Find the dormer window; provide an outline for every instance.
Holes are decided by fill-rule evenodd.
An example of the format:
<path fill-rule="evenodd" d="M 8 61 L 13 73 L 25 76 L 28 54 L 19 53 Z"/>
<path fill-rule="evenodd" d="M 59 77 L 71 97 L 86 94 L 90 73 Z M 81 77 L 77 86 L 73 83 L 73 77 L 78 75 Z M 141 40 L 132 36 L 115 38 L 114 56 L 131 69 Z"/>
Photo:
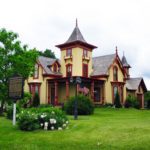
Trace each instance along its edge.
<path fill-rule="evenodd" d="M 114 81 L 118 81 L 118 68 L 115 66 L 113 69 L 113 79 Z"/>
<path fill-rule="evenodd" d="M 84 57 L 88 57 L 88 50 L 84 49 L 83 50 L 83 55 Z"/>
<path fill-rule="evenodd" d="M 33 78 L 37 79 L 39 74 L 39 68 L 38 64 L 35 64 L 35 67 L 34 74 Z"/>
<path fill-rule="evenodd" d="M 72 49 L 67 49 L 66 52 L 66 56 L 70 57 L 71 55 L 72 57 Z"/>
<path fill-rule="evenodd" d="M 72 75 L 72 64 L 68 64 L 67 66 L 66 64 L 66 75 L 67 77 L 71 77 Z"/>

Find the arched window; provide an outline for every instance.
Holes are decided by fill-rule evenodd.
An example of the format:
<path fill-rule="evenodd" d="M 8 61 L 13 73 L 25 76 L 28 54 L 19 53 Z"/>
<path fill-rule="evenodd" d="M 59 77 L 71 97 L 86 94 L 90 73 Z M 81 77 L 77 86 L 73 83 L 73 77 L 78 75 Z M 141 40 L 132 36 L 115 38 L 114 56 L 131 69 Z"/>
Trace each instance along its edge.
<path fill-rule="evenodd" d="M 34 77 L 34 78 L 38 78 L 39 71 L 39 67 L 38 64 L 35 64 Z"/>
<path fill-rule="evenodd" d="M 118 68 L 115 66 L 113 69 L 113 79 L 114 81 L 118 81 Z"/>
<path fill-rule="evenodd" d="M 66 64 L 66 75 L 67 77 L 71 77 L 72 75 L 72 64 L 68 64 L 67 66 Z"/>
<path fill-rule="evenodd" d="M 53 67 L 53 71 L 56 72 L 57 72 L 57 67 L 56 62 Z"/>
<path fill-rule="evenodd" d="M 113 89 L 113 96 L 114 96 L 113 98 L 114 100 L 118 91 L 118 87 L 116 86 L 114 86 Z"/>

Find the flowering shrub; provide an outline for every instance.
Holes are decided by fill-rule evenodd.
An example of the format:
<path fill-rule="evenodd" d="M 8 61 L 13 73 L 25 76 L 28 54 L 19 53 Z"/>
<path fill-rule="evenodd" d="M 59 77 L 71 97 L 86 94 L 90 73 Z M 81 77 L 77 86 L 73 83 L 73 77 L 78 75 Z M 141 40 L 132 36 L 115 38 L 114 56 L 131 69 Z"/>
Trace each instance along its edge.
<path fill-rule="evenodd" d="M 68 120 L 65 114 L 60 110 L 56 108 L 49 107 L 43 108 L 44 107 L 40 108 L 32 108 L 24 110 L 18 115 L 18 124 L 20 129 L 23 130 L 34 130 L 40 128 L 44 129 L 45 130 L 61 130 L 66 128 L 68 124 Z"/>
<path fill-rule="evenodd" d="M 27 110 L 22 110 L 20 114 L 19 113 L 17 120 L 18 118 L 18 125 L 21 130 L 31 131 L 32 130 L 38 129 L 40 127 L 38 118 L 36 113 L 31 112 Z"/>

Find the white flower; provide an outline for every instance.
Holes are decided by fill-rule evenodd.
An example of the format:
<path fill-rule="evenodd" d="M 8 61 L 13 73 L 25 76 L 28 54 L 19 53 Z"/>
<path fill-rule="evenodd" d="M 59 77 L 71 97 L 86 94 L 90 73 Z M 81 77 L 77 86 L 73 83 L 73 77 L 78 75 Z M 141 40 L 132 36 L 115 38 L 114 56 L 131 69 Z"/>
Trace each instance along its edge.
<path fill-rule="evenodd" d="M 63 124 L 63 127 L 66 127 L 66 124 Z"/>
<path fill-rule="evenodd" d="M 70 122 L 66 121 L 66 125 L 67 124 Z"/>
<path fill-rule="evenodd" d="M 54 127 L 52 125 L 51 130 L 54 130 Z"/>
<path fill-rule="evenodd" d="M 41 118 L 44 118 L 44 115 L 41 115 Z"/>
<path fill-rule="evenodd" d="M 55 125 L 57 121 L 54 119 L 53 122 Z"/>
<path fill-rule="evenodd" d="M 58 127 L 58 130 L 62 130 L 62 128 L 60 127 Z"/>
<path fill-rule="evenodd" d="M 45 121 L 44 126 L 48 126 L 48 122 L 46 122 Z"/>
<path fill-rule="evenodd" d="M 42 128 L 43 124 L 43 123 L 40 124 Z"/>
<path fill-rule="evenodd" d="M 53 112 L 52 110 L 51 114 L 55 114 L 54 110 Z"/>

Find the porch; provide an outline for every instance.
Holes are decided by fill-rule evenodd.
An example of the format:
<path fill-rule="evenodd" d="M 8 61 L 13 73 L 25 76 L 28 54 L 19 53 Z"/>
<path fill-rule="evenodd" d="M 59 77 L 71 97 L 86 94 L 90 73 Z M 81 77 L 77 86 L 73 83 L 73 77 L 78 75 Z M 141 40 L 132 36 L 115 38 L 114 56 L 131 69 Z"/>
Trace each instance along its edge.
<path fill-rule="evenodd" d="M 75 96 L 76 91 L 78 93 L 76 94 L 82 93 L 89 97 L 95 103 L 93 104 L 99 105 L 104 103 L 105 101 L 105 83 L 103 80 L 99 80 L 87 78 L 81 77 L 82 82 L 80 83 L 82 84 L 78 84 L 72 83 L 70 82 L 70 78 L 64 78 L 52 79 L 48 79 L 48 91 L 47 95 L 48 99 L 48 104 L 50 104 L 54 106 L 57 105 L 61 105 L 66 102 L 68 98 L 72 96 Z M 74 79 L 77 77 L 73 77 Z"/>

